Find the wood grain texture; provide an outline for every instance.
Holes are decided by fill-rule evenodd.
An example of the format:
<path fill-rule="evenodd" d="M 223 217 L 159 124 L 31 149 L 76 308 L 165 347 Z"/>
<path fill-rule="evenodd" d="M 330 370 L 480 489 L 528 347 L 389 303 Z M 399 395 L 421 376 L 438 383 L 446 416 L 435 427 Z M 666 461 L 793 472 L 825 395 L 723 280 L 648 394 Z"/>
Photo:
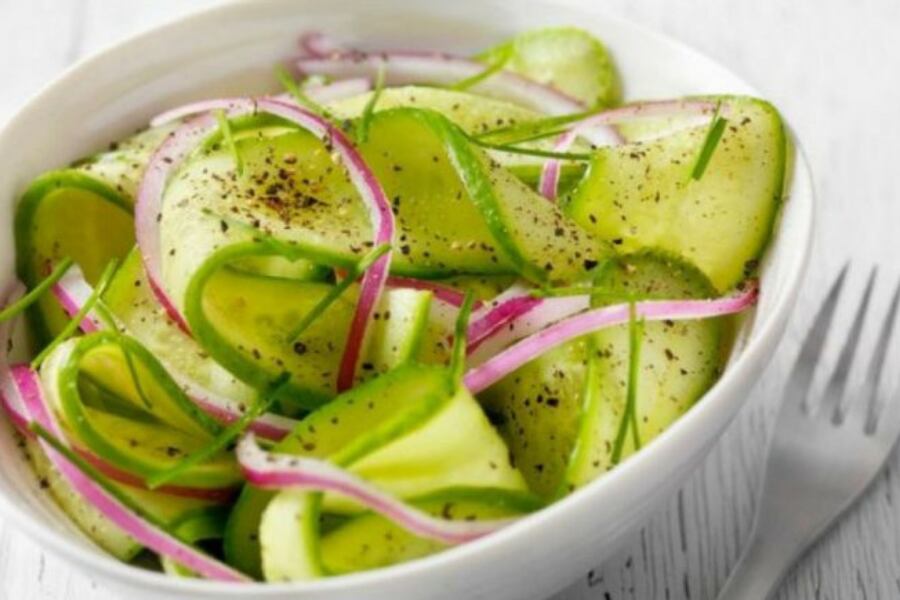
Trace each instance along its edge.
<path fill-rule="evenodd" d="M 783 345 L 741 414 L 700 468 L 615 558 L 597 567 L 553 600 L 711 600 L 737 558 L 749 532 L 765 454 L 781 386 L 819 298 L 840 266 L 849 259 L 854 262 L 849 289 L 858 288 L 870 265 L 881 262 L 880 281 L 871 311 L 879 315 L 900 272 L 894 243 L 900 210 L 896 160 L 900 157 L 900 121 L 896 102 L 900 95 L 900 51 L 896 50 L 895 32 L 900 22 L 900 4 L 889 0 L 800 0 L 788 3 L 775 0 L 605 0 L 606 10 L 667 33 L 709 54 L 752 82 L 781 109 L 799 137 L 814 169 L 820 198 L 819 235 L 807 284 Z M 73 59 L 129 34 L 213 1 L 157 0 L 139 3 L 122 0 L 0 0 L 0 47 L 6 57 L 0 64 L 0 120 Z M 900 506 L 900 454 L 895 453 L 887 470 L 860 503 L 792 572 L 777 595 L 778 600 L 900 598 Z M 113 600 L 116 596 L 38 548 L 5 523 L 0 523 L 0 599 Z M 877 324 L 873 318 L 863 335 L 861 355 L 872 345 Z M 899 374 L 889 368 L 883 387 L 893 395 Z M 838 344 L 833 342 L 826 353 L 825 367 L 833 362 Z M 856 364 L 851 390 L 865 364 Z M 845 323 L 850 302 L 838 314 Z"/>

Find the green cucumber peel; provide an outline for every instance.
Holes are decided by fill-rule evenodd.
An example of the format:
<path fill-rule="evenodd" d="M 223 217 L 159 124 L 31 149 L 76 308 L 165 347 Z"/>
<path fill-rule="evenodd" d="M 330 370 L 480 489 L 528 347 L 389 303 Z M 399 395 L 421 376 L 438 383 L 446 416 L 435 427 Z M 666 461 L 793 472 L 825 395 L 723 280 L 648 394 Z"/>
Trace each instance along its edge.
<path fill-rule="evenodd" d="M 148 411 L 152 411 L 153 405 L 143 388 L 143 386 L 137 373 L 132 354 L 128 350 L 123 348 L 123 353 L 127 368 L 136 390 L 142 402 Z"/>
<path fill-rule="evenodd" d="M 571 452 L 565 475 L 556 496 L 561 498 L 574 489 L 573 481 L 575 473 L 579 470 L 588 458 L 591 449 L 588 443 L 590 431 L 599 411 L 600 395 L 600 387 L 596 382 L 598 367 L 597 349 L 592 336 L 588 336 L 587 347 L 586 367 L 581 395 L 580 411 L 575 442 Z"/>
<path fill-rule="evenodd" d="M 470 289 L 466 293 L 458 314 L 455 325 L 454 337 L 449 370 L 453 381 L 458 385 L 461 385 L 462 380 L 466 366 L 467 332 L 474 300 L 474 294 Z"/>
<path fill-rule="evenodd" d="M 383 92 L 385 85 L 385 78 L 386 70 L 384 62 L 379 64 L 376 74 L 374 90 L 366 103 L 356 129 L 356 142 L 358 145 L 366 142 L 368 138 L 369 127 L 377 104 Z"/>
<path fill-rule="evenodd" d="M 422 365 L 410 362 L 349 390 L 310 414 L 287 436 L 275 446 L 275 452 L 302 455 L 306 452 L 300 443 L 306 429 L 319 423 L 326 424 L 341 418 L 348 405 L 363 406 L 370 398 L 382 399 L 396 382 L 407 380 L 414 383 L 420 394 L 413 406 L 404 407 L 381 418 L 374 426 L 355 434 L 334 451 L 322 456 L 338 466 L 346 468 L 415 429 L 440 410 L 451 399 L 454 387 L 449 379 L 446 367 Z M 258 533 L 261 514 L 274 494 L 248 485 L 242 492 L 229 519 L 225 537 L 226 555 L 231 563 L 256 576 L 261 575 Z"/>
<path fill-rule="evenodd" d="M 496 60 L 492 61 L 487 67 L 480 72 L 476 74 L 458 81 L 449 86 L 449 89 L 460 91 L 464 91 L 483 81 L 504 69 L 506 65 L 513 56 L 512 47 L 508 47 L 498 53 Z"/>
<path fill-rule="evenodd" d="M 637 383 L 640 360 L 640 348 L 642 336 L 643 322 L 638 320 L 636 314 L 635 304 L 632 300 L 629 307 L 629 347 L 628 382 L 626 396 L 626 403 L 614 443 L 611 458 L 612 465 L 617 465 L 621 460 L 629 428 L 632 432 L 635 449 L 640 449 L 640 442 L 637 424 L 636 405 Z"/>
<path fill-rule="evenodd" d="M 236 167 L 236 171 L 239 176 L 243 174 L 243 161 L 236 145 L 232 129 L 224 110 L 219 109 L 214 112 L 222 136 L 233 157 Z"/>
<path fill-rule="evenodd" d="M 500 127 L 474 135 L 478 139 L 490 138 L 501 138 L 504 143 L 519 143 L 548 137 L 565 132 L 569 128 L 565 126 L 600 113 L 606 109 L 600 109 L 557 116 L 547 117 L 531 121 Z"/>
<path fill-rule="evenodd" d="M 317 103 L 304 93 L 302 89 L 284 66 L 278 65 L 275 70 L 276 76 L 281 85 L 294 99 L 299 105 L 307 109 L 324 118 L 331 120 L 331 116 L 323 106 Z"/>
<path fill-rule="evenodd" d="M 0 323 L 8 320 L 16 316 L 28 308 L 36 301 L 51 287 L 63 277 L 73 263 L 71 258 L 67 257 L 60 261 L 49 275 L 25 295 L 15 302 L 0 310 Z"/>
<path fill-rule="evenodd" d="M 74 334 L 80 326 L 82 321 L 92 309 L 99 300 L 115 273 L 118 263 L 118 259 L 112 259 L 105 268 L 97 285 L 89 297 L 78 311 L 69 321 L 65 327 L 56 338 L 49 343 L 31 362 L 31 367 L 34 369 L 38 368 L 46 358 L 52 352 L 61 344 Z"/>
<path fill-rule="evenodd" d="M 283 373 L 273 381 L 269 389 L 259 396 L 256 403 L 247 410 L 241 417 L 225 427 L 208 445 L 186 457 L 181 462 L 166 470 L 146 479 L 147 487 L 152 490 L 168 483 L 182 475 L 193 466 L 200 464 L 225 448 L 247 429 L 252 422 L 268 410 L 276 400 L 278 391 L 285 385 L 290 377 L 288 373 Z"/>
<path fill-rule="evenodd" d="M 518 146 L 513 143 L 494 143 L 472 136 L 468 136 L 468 139 L 475 144 L 485 148 L 510 153 L 541 157 L 577 161 L 591 161 L 593 157 L 592 153 L 582 153 L 562 152 L 532 148 L 526 148 Z"/>
<path fill-rule="evenodd" d="M 484 171 L 482 164 L 470 146 L 471 138 L 450 121 L 441 115 L 431 111 L 417 110 L 412 112 L 424 120 L 442 137 L 449 156 L 473 202 L 482 215 L 495 240 L 519 272 L 525 276 L 540 282 L 546 281 L 548 275 L 542 268 L 529 262 L 522 254 L 512 237 L 508 227 L 503 219 L 501 205 L 488 177 Z"/>
<path fill-rule="evenodd" d="M 721 99 L 717 104 L 716 109 L 694 166 L 691 173 L 691 178 L 696 181 L 701 179 L 725 130 L 728 120 L 720 116 L 721 106 Z"/>
<path fill-rule="evenodd" d="M 417 504 L 438 501 L 472 501 L 508 509 L 523 513 L 533 512 L 546 506 L 548 502 L 529 492 L 496 487 L 482 487 L 456 486 L 436 490 L 410 498 L 409 503 Z"/>
<path fill-rule="evenodd" d="M 335 284 L 332 288 L 302 319 L 289 334 L 289 338 L 294 341 L 335 301 L 369 268 L 382 256 L 391 249 L 390 244 L 382 244 L 369 252 L 357 263 L 341 281 Z"/>
<path fill-rule="evenodd" d="M 54 375 L 55 380 L 51 383 L 59 397 L 58 401 L 66 424 L 86 447 L 112 464 L 146 479 L 165 471 L 167 467 L 163 467 L 149 459 L 138 456 L 114 444 L 103 431 L 96 429 L 81 396 L 78 383 L 82 360 L 93 350 L 106 345 L 115 345 L 124 353 L 130 353 L 138 360 L 148 376 L 169 400 L 169 404 L 192 429 L 195 435 L 207 435 L 212 438 L 222 432 L 223 426 L 200 409 L 184 392 L 152 354 L 136 340 L 115 332 L 102 331 L 84 336 L 75 341 L 70 354 Z M 236 474 L 229 467 L 207 473 L 190 472 L 183 475 L 177 483 L 203 487 L 215 487 L 234 482 Z"/>

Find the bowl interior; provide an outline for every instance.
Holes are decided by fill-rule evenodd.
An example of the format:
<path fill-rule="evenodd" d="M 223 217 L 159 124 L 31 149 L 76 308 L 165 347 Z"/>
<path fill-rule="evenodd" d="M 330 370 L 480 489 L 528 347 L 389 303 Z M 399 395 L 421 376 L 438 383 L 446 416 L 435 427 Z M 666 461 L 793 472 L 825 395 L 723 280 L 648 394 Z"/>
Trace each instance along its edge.
<path fill-rule="evenodd" d="M 442 3 L 410 3 L 403 0 L 376 0 L 362 3 L 351 0 L 260 0 L 212 9 L 132 39 L 75 66 L 30 101 L 0 134 L 0 285 L 14 276 L 12 223 L 16 199 L 32 177 L 92 152 L 144 125 L 153 114 L 184 101 L 223 95 L 244 95 L 278 89 L 270 67 L 296 53 L 297 33 L 313 29 L 324 30 L 356 46 L 378 48 L 417 47 L 465 53 L 480 49 L 518 31 L 549 24 L 575 24 L 594 31 L 609 47 L 623 76 L 626 99 L 657 98 L 703 93 L 760 94 L 715 62 L 677 43 L 574 3 L 528 0 L 509 3 L 502 0 L 460 0 Z M 776 340 L 799 282 L 811 235 L 812 193 L 802 156 L 796 156 L 792 191 L 762 270 L 762 296 L 754 316 L 747 320 L 728 372 L 712 392 L 669 431 L 616 472 L 556 506 L 499 535 L 445 554 L 388 570 L 312 584 L 321 593 L 417 575 L 428 569 L 469 569 L 492 560 L 499 565 L 510 548 L 524 548 L 525 540 L 573 525 L 578 504 L 611 502 L 636 504 L 678 468 L 686 468 L 713 441 L 740 406 L 740 393 Z M 166 579 L 116 563 L 87 542 L 40 492 L 11 436 L 0 435 L 0 513 L 49 547 L 106 577 L 140 583 L 144 587 L 214 595 L 238 593 L 234 588 L 205 582 Z M 597 516 L 593 526 L 614 528 L 603 520 L 619 519 L 618 531 L 633 521 L 625 506 Z M 572 533 L 556 533 L 545 547 L 528 551 L 522 560 L 552 551 L 554 540 L 564 544 Z M 256 594 L 282 594 L 284 585 L 254 588 Z"/>

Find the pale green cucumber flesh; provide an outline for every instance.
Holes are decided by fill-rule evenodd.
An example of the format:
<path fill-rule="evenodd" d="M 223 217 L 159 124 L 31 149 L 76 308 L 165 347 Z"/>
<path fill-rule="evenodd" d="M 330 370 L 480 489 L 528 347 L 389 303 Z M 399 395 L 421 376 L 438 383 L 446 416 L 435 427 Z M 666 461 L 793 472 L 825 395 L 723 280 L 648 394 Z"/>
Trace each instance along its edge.
<path fill-rule="evenodd" d="M 586 107 L 611 106 L 620 99 L 621 85 L 611 58 L 603 44 L 587 31 L 574 27 L 563 26 L 538 29 L 522 33 L 503 43 L 482 53 L 479 57 L 486 62 L 504 61 L 505 68 L 523 75 L 540 83 L 549 85 L 582 102 Z"/>
<path fill-rule="evenodd" d="M 319 542 L 322 562 L 330 574 L 341 574 L 383 567 L 423 557 L 446 548 L 444 544 L 434 540 L 418 537 L 385 518 L 373 513 L 364 513 L 350 519 L 322 536 Z M 480 488 L 448 488 L 411 500 L 414 506 L 435 516 L 451 520 L 488 520 L 516 518 L 540 508 L 542 503 L 527 494 L 500 489 Z"/>
<path fill-rule="evenodd" d="M 588 345 L 587 338 L 580 338 L 547 352 L 514 372 L 481 394 L 480 398 L 509 446 L 514 462 L 528 482 L 531 490 L 545 498 L 554 498 L 566 482 L 570 488 L 580 486 L 612 467 L 610 456 L 625 404 L 628 358 L 628 325 L 620 325 L 591 335 L 597 358 L 597 422 L 589 427 L 581 424 L 581 404 Z M 638 420 L 642 443 L 647 443 L 693 404 L 715 380 L 722 360 L 721 321 L 715 320 L 646 323 L 640 366 L 640 383 L 637 394 Z M 621 263 L 608 270 L 603 284 L 615 295 L 633 294 L 638 298 L 703 298 L 715 296 L 715 291 L 701 273 L 677 261 L 653 253 L 621 258 Z M 577 442 L 584 449 L 579 469 L 569 469 L 570 458 Z M 623 457 L 635 451 L 631 445 L 626 445 Z M 568 470 L 571 481 L 563 482 Z"/>
<path fill-rule="evenodd" d="M 614 244 L 623 252 L 634 252 L 646 248 L 657 248 L 680 257 L 697 266 L 721 292 L 729 289 L 753 271 L 771 235 L 781 198 L 785 172 L 786 143 L 781 120 L 773 107 L 763 101 L 747 98 L 724 97 L 723 112 L 729 122 L 700 180 L 693 179 L 692 174 L 709 126 L 694 127 L 650 142 L 599 149 L 583 182 L 573 193 L 567 205 L 567 213 L 600 239 Z"/>

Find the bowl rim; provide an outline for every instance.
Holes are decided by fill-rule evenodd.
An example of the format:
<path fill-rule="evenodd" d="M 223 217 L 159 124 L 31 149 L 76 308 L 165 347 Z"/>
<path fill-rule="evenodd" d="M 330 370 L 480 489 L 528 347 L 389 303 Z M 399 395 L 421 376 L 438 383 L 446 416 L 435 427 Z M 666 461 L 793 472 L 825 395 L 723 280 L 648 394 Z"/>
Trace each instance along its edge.
<path fill-rule="evenodd" d="M 781 337 L 784 322 L 794 305 L 810 258 L 816 212 L 815 192 L 806 155 L 795 136 L 790 135 L 796 150 L 786 194 L 802 179 L 809 193 L 791 200 L 804 203 L 806 211 L 794 225 L 799 244 L 784 260 L 785 281 L 764 320 L 753 324 L 751 339 L 710 390 L 689 411 L 649 444 L 657 452 L 638 452 L 619 468 L 570 495 L 489 536 L 430 556 L 388 567 L 306 582 L 280 583 L 254 582 L 242 584 L 174 577 L 123 563 L 104 553 L 87 552 L 67 534 L 35 517 L 0 492 L 0 518 L 38 542 L 42 550 L 48 550 L 89 573 L 96 573 L 105 579 L 139 585 L 159 592 L 213 594 L 232 597 L 250 592 L 256 597 L 274 596 L 288 592 L 322 592 L 360 589 L 387 578 L 408 577 L 470 560 L 476 555 L 494 548 L 508 548 L 528 539 L 531 531 L 558 519 L 560 514 L 611 495 L 626 482 L 646 470 L 663 448 L 706 428 L 703 423 L 715 419 L 730 421 L 737 413 L 735 391 L 741 384 L 741 374 L 752 366 L 765 364 L 771 356 L 771 348 Z M 246 0 L 227 0 L 172 19 L 104 47 L 69 66 L 19 106 L 0 129 L 0 139 L 4 138 L 21 115 L 53 90 L 91 70 L 97 61 L 147 39 L 247 4 Z M 713 58 L 683 42 L 594 5 L 571 0 L 553 1 L 653 39 L 660 44 L 718 65 L 752 90 L 756 89 Z"/>

